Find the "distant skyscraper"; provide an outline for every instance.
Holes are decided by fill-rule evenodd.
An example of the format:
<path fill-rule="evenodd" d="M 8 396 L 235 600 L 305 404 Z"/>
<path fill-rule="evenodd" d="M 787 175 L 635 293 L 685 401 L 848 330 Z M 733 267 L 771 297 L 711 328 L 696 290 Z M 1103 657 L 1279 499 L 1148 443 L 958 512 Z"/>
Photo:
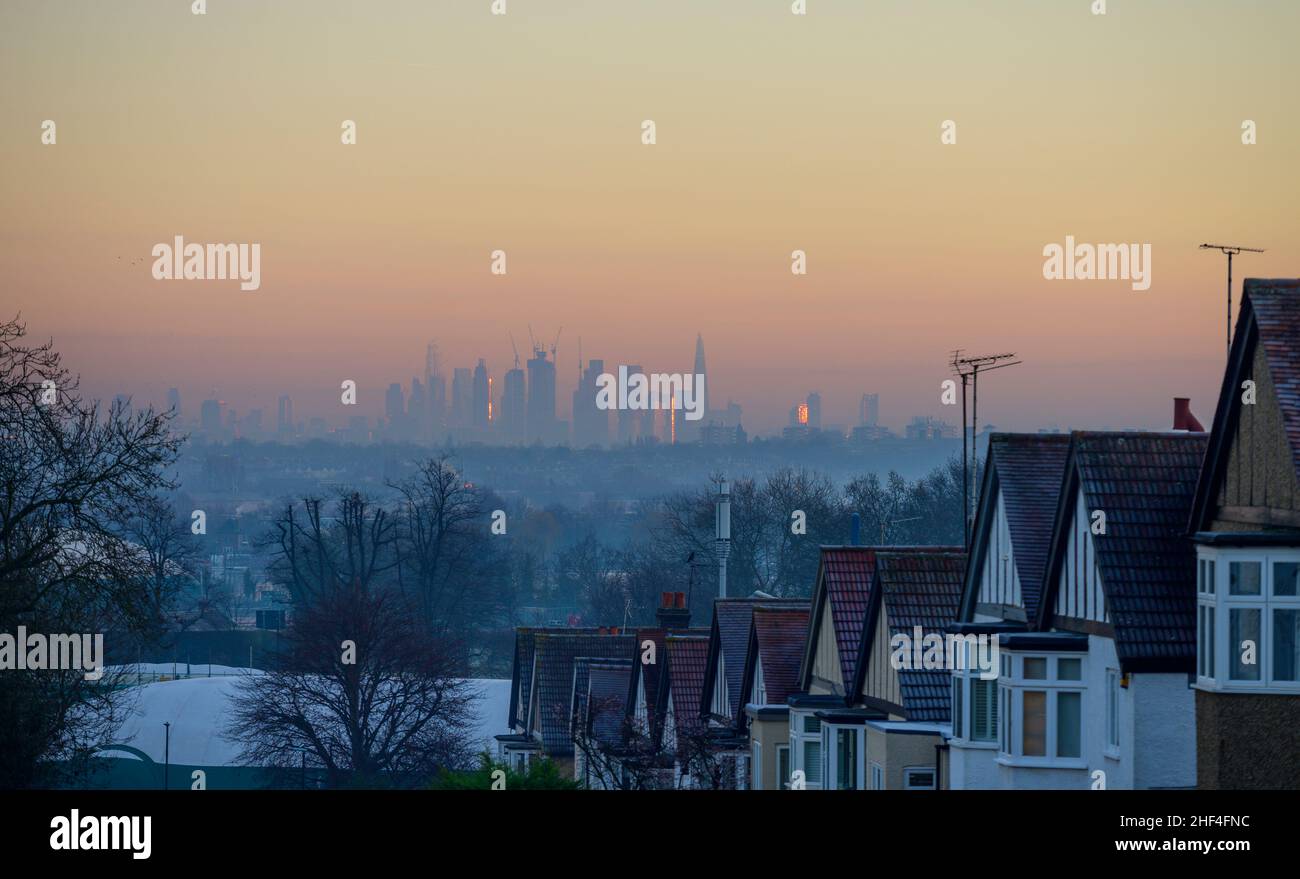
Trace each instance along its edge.
<path fill-rule="evenodd" d="M 419 378 L 413 377 L 411 381 L 411 389 L 407 404 L 406 431 L 406 438 L 422 443 L 430 442 L 431 434 L 428 419 L 428 405 L 426 388 Z"/>
<path fill-rule="evenodd" d="M 168 408 L 174 415 L 176 422 L 180 420 L 182 414 L 180 393 L 178 388 L 172 387 L 167 391 L 167 400 Z"/>
<path fill-rule="evenodd" d="M 522 442 L 525 436 L 526 412 L 526 384 L 524 371 L 517 366 L 505 373 L 503 394 L 501 404 L 501 427 L 508 442 Z"/>
<path fill-rule="evenodd" d="M 291 398 L 287 395 L 281 395 L 278 402 L 277 423 L 277 433 L 282 436 L 291 436 L 294 432 L 293 408 Z"/>
<path fill-rule="evenodd" d="M 544 348 L 536 348 L 534 352 L 535 356 L 527 362 L 528 370 L 528 388 L 526 433 L 528 442 L 554 443 L 556 436 L 556 375 L 554 362 L 548 359 Z"/>
<path fill-rule="evenodd" d="M 582 372 L 579 384 L 573 395 L 573 429 L 574 447 L 585 448 L 592 445 L 605 446 L 609 441 L 609 410 L 597 407 L 598 378 L 605 371 L 603 360 L 592 359 L 588 361 L 587 368 Z"/>
<path fill-rule="evenodd" d="M 421 428 L 427 435 L 426 440 L 442 429 L 446 423 L 446 382 L 441 370 L 437 345 L 431 341 L 426 348 L 425 383 L 427 399 L 427 424 Z"/>
<path fill-rule="evenodd" d="M 697 339 L 695 353 L 694 372 L 696 376 L 706 377 L 706 369 L 705 356 L 702 335 L 697 334 Z M 700 399 L 701 410 L 705 415 L 706 421 L 709 412 L 708 397 L 708 381 L 703 381 L 702 386 L 703 390 L 696 392 Z"/>
<path fill-rule="evenodd" d="M 472 425 L 479 428 L 487 428 L 489 424 L 490 406 L 490 385 L 485 360 L 480 357 L 473 374 L 472 397 Z"/>
<path fill-rule="evenodd" d="M 874 427 L 878 425 L 879 403 L 879 394 L 863 394 L 860 404 L 859 424 Z"/>
<path fill-rule="evenodd" d="M 456 427 L 465 427 L 471 425 L 471 416 L 473 405 L 473 382 L 471 369 L 465 368 L 455 368 L 453 374 L 451 401 L 450 425 Z"/>
<path fill-rule="evenodd" d="M 385 397 L 385 414 L 391 431 L 397 432 L 401 430 L 405 417 L 405 407 L 403 391 L 400 383 L 395 382 L 390 384 Z"/>
<path fill-rule="evenodd" d="M 222 408 L 224 404 L 215 398 L 202 401 L 200 415 L 200 426 L 202 430 L 210 434 L 219 434 L 222 429 Z"/>
<path fill-rule="evenodd" d="M 820 394 L 816 392 L 811 392 L 807 398 L 807 424 L 810 429 L 816 430 L 820 430 L 822 426 L 822 403 Z"/>

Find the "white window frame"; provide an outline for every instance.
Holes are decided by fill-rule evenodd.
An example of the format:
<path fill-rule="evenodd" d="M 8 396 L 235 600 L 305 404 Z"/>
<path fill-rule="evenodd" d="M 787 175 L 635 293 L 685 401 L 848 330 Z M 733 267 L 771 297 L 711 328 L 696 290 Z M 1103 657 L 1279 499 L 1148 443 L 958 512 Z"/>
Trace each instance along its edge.
<path fill-rule="evenodd" d="M 822 722 L 823 735 L 822 744 L 823 766 L 822 784 L 826 790 L 840 790 L 839 784 L 840 732 L 847 732 L 853 737 L 854 763 L 852 770 L 854 787 L 845 789 L 862 790 L 864 786 L 863 771 L 863 727 L 855 724 L 831 724 Z"/>
<path fill-rule="evenodd" d="M 1073 651 L 1009 653 L 1004 651 L 1003 658 L 1009 660 L 1010 674 L 999 678 L 999 709 L 998 764 L 1011 766 L 1087 769 L 1088 735 L 1087 653 Z M 1025 755 L 1023 751 L 1024 695 L 1026 691 L 1046 692 L 1045 755 Z M 1058 737 L 1057 722 L 1059 696 L 1064 693 L 1078 693 L 1080 700 L 1079 757 L 1060 757 L 1056 755 Z M 1023 677 L 1025 659 L 1045 659 L 1047 677 L 1043 679 L 1027 679 Z M 1080 660 L 1079 680 L 1063 680 L 1058 677 L 1058 663 L 1060 659 Z"/>
<path fill-rule="evenodd" d="M 804 782 L 806 789 L 821 789 L 824 775 L 820 775 L 816 781 L 812 780 L 812 775 L 805 763 L 805 745 L 814 743 L 821 749 L 823 727 L 811 710 L 790 709 L 790 739 L 789 744 L 791 773 L 801 770 L 804 774 Z M 808 719 L 818 723 L 817 731 L 805 732 L 805 724 Z M 818 771 L 822 769 L 821 763 L 825 752 L 819 749 L 818 760 Z M 785 783 L 790 783 L 788 778 Z"/>
<path fill-rule="evenodd" d="M 752 789 L 757 790 L 763 790 L 762 767 L 762 749 L 761 742 L 752 739 L 751 743 Z"/>
<path fill-rule="evenodd" d="M 1279 610 L 1300 610 L 1300 596 L 1280 596 L 1274 594 L 1274 565 L 1278 563 L 1300 563 L 1300 547 L 1264 547 L 1236 548 L 1197 546 L 1197 641 L 1196 688 L 1207 691 L 1224 692 L 1300 694 L 1300 681 L 1276 681 L 1273 677 L 1273 637 L 1274 615 Z M 1255 658 L 1260 672 L 1259 680 L 1236 680 L 1229 677 L 1231 659 L 1240 655 L 1241 647 L 1229 643 L 1232 610 L 1260 610 L 1260 636 Z M 1261 566 L 1261 594 L 1249 596 L 1227 594 L 1233 562 L 1258 562 Z M 1212 563 L 1213 577 L 1207 577 L 1207 563 Z"/>
<path fill-rule="evenodd" d="M 938 776 L 936 767 L 932 765 L 914 766 L 904 767 L 902 777 L 903 778 L 902 785 L 902 790 L 936 790 L 938 783 Z M 929 773 L 931 776 L 931 784 L 925 786 L 915 785 L 911 783 L 912 775 L 920 773 Z"/>
<path fill-rule="evenodd" d="M 784 760 L 787 772 L 783 774 L 788 775 L 793 772 L 792 754 L 789 744 L 778 744 L 775 749 L 776 753 L 776 762 L 777 784 L 776 789 L 781 790 L 789 788 L 791 779 L 788 777 L 782 778 L 782 754 L 786 755 Z"/>
<path fill-rule="evenodd" d="M 1105 695 L 1106 703 L 1104 756 L 1120 759 L 1123 738 L 1121 722 L 1121 674 L 1119 669 L 1107 668 L 1105 678 Z"/>
<path fill-rule="evenodd" d="M 884 771 L 882 765 L 873 761 L 870 765 L 871 781 L 870 790 L 885 790 Z"/>
<path fill-rule="evenodd" d="M 953 670 L 950 716 L 953 720 L 952 741 L 964 748 L 993 750 L 999 746 L 998 728 L 1001 712 L 996 677 L 985 681 L 981 678 L 979 669 L 972 666 L 969 655 L 969 644 L 962 644 L 961 649 L 967 653 Z M 992 700 L 993 726 L 991 738 L 986 739 L 974 739 L 975 723 L 975 686 L 981 683 L 992 688 Z"/>

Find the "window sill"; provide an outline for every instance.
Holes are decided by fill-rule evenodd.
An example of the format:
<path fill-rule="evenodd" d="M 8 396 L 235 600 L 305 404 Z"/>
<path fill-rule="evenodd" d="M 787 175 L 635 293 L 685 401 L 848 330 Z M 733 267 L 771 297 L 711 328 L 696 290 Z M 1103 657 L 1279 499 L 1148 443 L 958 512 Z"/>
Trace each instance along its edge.
<path fill-rule="evenodd" d="M 992 741 L 985 742 L 964 739 L 952 738 L 949 741 L 950 746 L 960 748 L 966 750 L 983 750 L 996 751 L 998 748 L 998 741 Z"/>
<path fill-rule="evenodd" d="M 1119 762 L 1121 759 L 1121 753 L 1118 749 L 1110 748 L 1103 749 L 1103 756 L 1107 759 Z"/>
<path fill-rule="evenodd" d="M 1300 695 L 1300 684 L 1274 685 L 1262 685 L 1251 682 L 1233 682 L 1221 683 L 1214 679 L 1200 678 L 1192 688 L 1211 693 L 1274 695 Z"/>
<path fill-rule="evenodd" d="M 995 759 L 997 764 L 1013 768 L 1048 769 L 1075 770 L 1088 770 L 1088 764 L 1082 759 L 1072 758 L 1063 760 L 1048 758 L 1029 758 L 1000 755 Z"/>

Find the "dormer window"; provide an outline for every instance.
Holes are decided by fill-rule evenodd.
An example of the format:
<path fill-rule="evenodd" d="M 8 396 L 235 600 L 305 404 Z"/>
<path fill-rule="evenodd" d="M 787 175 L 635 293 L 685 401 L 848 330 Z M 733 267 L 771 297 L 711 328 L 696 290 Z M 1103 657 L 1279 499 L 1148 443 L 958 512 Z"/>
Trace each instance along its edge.
<path fill-rule="evenodd" d="M 1197 549 L 1197 685 L 1200 689 L 1216 691 L 1274 692 L 1300 693 L 1300 550 L 1288 548 L 1226 548 L 1202 546 Z"/>

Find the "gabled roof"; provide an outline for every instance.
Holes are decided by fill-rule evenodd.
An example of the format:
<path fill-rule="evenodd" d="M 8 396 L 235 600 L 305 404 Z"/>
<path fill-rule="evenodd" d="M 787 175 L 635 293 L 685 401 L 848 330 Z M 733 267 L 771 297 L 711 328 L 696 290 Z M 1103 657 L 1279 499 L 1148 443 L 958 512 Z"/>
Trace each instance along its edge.
<path fill-rule="evenodd" d="M 1211 439 L 1198 481 L 1189 530 L 1193 532 L 1209 530 L 1215 516 L 1218 494 L 1242 407 L 1242 383 L 1249 374 L 1258 348 L 1262 347 L 1279 405 L 1283 431 L 1288 443 L 1296 476 L 1300 481 L 1300 279 L 1248 279 L 1243 284 L 1242 302 L 1211 431 Z"/>
<path fill-rule="evenodd" d="M 587 706 L 585 725 L 587 734 L 598 744 L 611 747 L 620 747 L 623 743 L 625 726 L 628 683 L 632 673 L 633 661 L 627 659 L 614 661 L 596 660 L 590 661 Z"/>
<path fill-rule="evenodd" d="M 529 701 L 532 690 L 532 676 L 534 665 L 534 635 L 539 632 L 593 633 L 599 631 L 594 628 L 535 627 L 518 627 L 516 631 L 515 645 L 511 679 L 510 704 L 507 719 L 512 729 L 526 725 L 530 706 Z"/>
<path fill-rule="evenodd" d="M 666 638 L 667 676 L 668 685 L 664 690 L 661 699 L 665 713 L 668 706 L 667 700 L 671 699 L 675 722 L 679 730 L 679 738 L 696 733 L 703 727 L 702 696 L 710 639 L 705 637 L 670 635 Z"/>
<path fill-rule="evenodd" d="M 905 634 L 911 640 L 918 625 L 927 634 L 943 636 L 945 627 L 957 619 L 967 555 L 960 547 L 930 547 L 893 551 L 881 550 L 877 553 L 870 609 L 860 642 L 854 654 L 856 670 L 852 693 L 854 698 L 862 691 L 880 613 L 884 608 L 888 635 Z M 951 671 L 942 669 L 898 669 L 903 714 L 908 720 L 946 722 L 950 717 Z"/>
<path fill-rule="evenodd" d="M 996 503 L 1000 494 L 1009 527 L 1013 556 L 1021 590 L 1021 598 L 1028 621 L 1036 621 L 1039 600 L 1063 475 L 1071 438 L 1069 434 L 1024 434 L 996 433 L 991 435 L 972 538 L 970 563 L 967 568 L 959 619 L 967 622 L 973 619 L 979 593 L 982 572 L 996 518 Z"/>
<path fill-rule="evenodd" d="M 863 629 L 869 607 L 877 553 L 911 551 L 928 552 L 960 550 L 960 547 L 914 546 L 884 547 L 846 546 L 822 546 L 798 686 L 801 692 L 810 688 L 817 640 L 825 612 L 830 612 L 840 660 L 842 681 L 846 702 L 854 700 L 857 658 L 863 635 Z"/>
<path fill-rule="evenodd" d="M 750 637 L 742 684 L 742 705 L 749 702 L 760 662 L 762 667 L 767 704 L 784 706 L 789 695 L 798 692 L 799 674 L 807 634 L 810 603 L 803 601 L 796 604 L 782 605 L 760 604 L 753 608 Z"/>
<path fill-rule="evenodd" d="M 534 668 L 532 684 L 532 699 L 537 703 L 529 709 L 527 730 L 530 734 L 540 732 L 543 746 L 550 756 L 571 754 L 573 749 L 570 726 L 573 706 L 574 664 L 577 657 L 589 657 L 595 660 L 632 659 L 635 646 L 635 637 L 623 634 L 575 633 L 571 630 L 548 630 L 534 632 Z M 534 712 L 540 729 L 534 727 Z"/>
<path fill-rule="evenodd" d="M 701 702 L 701 711 L 706 714 L 711 703 L 718 662 L 721 656 L 725 668 L 728 691 L 730 718 L 740 717 L 743 704 L 742 686 L 753 608 L 759 603 L 778 605 L 800 602 L 804 599 L 781 599 L 751 596 L 740 598 L 716 598 L 714 604 L 714 611 Z"/>
<path fill-rule="evenodd" d="M 1050 627 L 1057 589 L 1077 503 L 1077 493 L 1082 491 L 1085 510 L 1105 512 L 1105 534 L 1091 534 L 1099 577 L 1115 637 L 1117 653 L 1124 671 L 1192 671 L 1195 658 L 1195 550 L 1184 534 L 1208 438 L 1204 433 L 1170 432 L 1079 432 L 1073 434 L 1059 502 L 1037 625 L 1041 630 Z"/>

